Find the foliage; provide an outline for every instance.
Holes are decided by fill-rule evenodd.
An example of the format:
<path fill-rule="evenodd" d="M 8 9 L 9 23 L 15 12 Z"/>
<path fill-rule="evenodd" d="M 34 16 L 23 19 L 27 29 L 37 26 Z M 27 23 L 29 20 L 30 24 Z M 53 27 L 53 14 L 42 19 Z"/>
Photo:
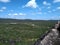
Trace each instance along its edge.
<path fill-rule="evenodd" d="M 31 21 L 23 21 L 13 22 L 12 24 L 12 20 L 10 23 L 6 21 L 5 20 L 5 24 L 4 21 L 0 22 L 0 45 L 9 45 L 13 43 L 15 43 L 17 45 L 33 45 L 36 40 L 44 33 L 50 29 L 57 21 L 33 21 L 29 20 Z M 33 26 L 33 24 L 34 24 L 34 25 Z"/>

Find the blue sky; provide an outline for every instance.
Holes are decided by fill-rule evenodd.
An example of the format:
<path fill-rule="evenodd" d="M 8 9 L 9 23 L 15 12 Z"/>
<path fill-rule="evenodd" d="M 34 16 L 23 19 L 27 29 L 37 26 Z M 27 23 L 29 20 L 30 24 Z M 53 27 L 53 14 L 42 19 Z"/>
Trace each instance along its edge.
<path fill-rule="evenodd" d="M 20 19 L 27 19 L 40 20 L 60 20 L 60 0 L 0 0 L 0 18 L 7 18 Z"/>

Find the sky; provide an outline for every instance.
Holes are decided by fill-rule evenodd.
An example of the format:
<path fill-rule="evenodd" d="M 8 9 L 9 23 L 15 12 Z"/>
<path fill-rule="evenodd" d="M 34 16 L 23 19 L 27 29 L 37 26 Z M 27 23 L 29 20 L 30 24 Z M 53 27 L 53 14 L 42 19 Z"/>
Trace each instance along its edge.
<path fill-rule="evenodd" d="M 60 20 L 60 0 L 0 0 L 0 18 L 6 18 L 19 19 L 27 19 L 40 20 Z"/>

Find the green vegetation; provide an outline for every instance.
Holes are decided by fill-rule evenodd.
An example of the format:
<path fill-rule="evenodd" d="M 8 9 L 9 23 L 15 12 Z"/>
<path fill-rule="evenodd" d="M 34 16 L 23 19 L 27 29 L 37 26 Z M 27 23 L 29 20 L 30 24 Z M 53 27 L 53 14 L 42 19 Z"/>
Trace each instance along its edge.
<path fill-rule="evenodd" d="M 46 33 L 44 32 L 48 30 L 58 21 L 45 21 L 37 20 L 39 21 L 36 20 L 32 21 L 34 20 L 30 21 L 32 20 L 27 21 L 29 20 L 26 21 L 22 20 L 24 21 L 19 21 L 19 20 L 15 22 L 14 22 L 10 20 L 10 23 L 9 21 L 5 21 L 5 22 L 1 20 L 0 25 L 0 45 L 10 45 L 11 41 L 10 43 L 10 40 L 15 41 L 16 41 L 15 44 L 18 45 L 33 45 L 36 40 L 44 33 Z"/>

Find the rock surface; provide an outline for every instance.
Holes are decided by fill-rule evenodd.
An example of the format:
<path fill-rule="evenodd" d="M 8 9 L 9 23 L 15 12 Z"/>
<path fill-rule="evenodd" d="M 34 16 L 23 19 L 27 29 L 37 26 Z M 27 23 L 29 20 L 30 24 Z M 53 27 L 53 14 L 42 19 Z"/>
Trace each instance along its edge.
<path fill-rule="evenodd" d="M 54 28 L 51 29 L 41 37 L 33 44 L 36 45 L 60 45 L 60 22 L 56 23 L 58 24 L 55 24 Z"/>

